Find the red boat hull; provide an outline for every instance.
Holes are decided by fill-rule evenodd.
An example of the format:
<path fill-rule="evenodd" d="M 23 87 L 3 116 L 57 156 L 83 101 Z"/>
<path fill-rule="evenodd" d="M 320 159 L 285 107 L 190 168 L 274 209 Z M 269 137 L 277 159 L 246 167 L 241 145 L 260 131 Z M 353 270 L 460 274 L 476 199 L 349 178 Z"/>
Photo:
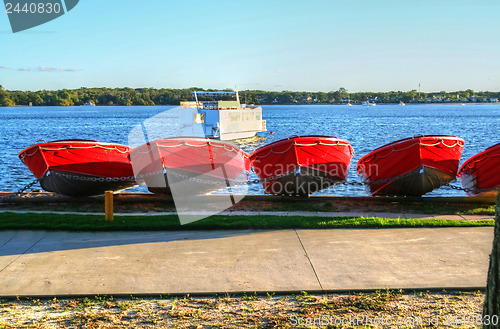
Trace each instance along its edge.
<path fill-rule="evenodd" d="M 128 146 L 90 141 L 70 140 L 36 144 L 25 149 L 19 153 L 19 157 L 39 181 L 44 190 L 73 197 L 103 194 L 106 190 L 118 190 L 135 185 L 132 167 L 128 158 L 130 150 Z"/>
<path fill-rule="evenodd" d="M 184 138 L 170 138 L 154 141 L 140 146 L 131 151 L 130 158 L 138 180 L 143 180 L 152 193 L 171 195 L 171 186 L 175 183 L 190 184 L 190 189 L 196 193 L 206 193 L 229 187 L 234 184 L 247 181 L 250 166 L 247 154 L 237 147 L 229 143 L 205 138 Z"/>
<path fill-rule="evenodd" d="M 305 136 L 301 137 L 292 137 L 272 143 L 258 149 L 249 157 L 256 173 L 263 181 L 263 186 L 266 194 L 291 195 L 308 195 L 330 186 L 336 182 L 346 179 L 354 152 L 349 142 L 335 137 L 323 136 Z"/>
<path fill-rule="evenodd" d="M 472 157 L 465 162 L 460 169 L 458 175 L 463 187 L 466 189 L 466 193 L 471 196 L 496 189 L 500 186 L 500 143 L 499 143 Z"/>
<path fill-rule="evenodd" d="M 455 179 L 460 159 L 464 146 L 464 140 L 453 136 L 418 136 L 397 141 L 381 147 L 361 158 L 357 165 L 357 173 L 367 185 L 368 194 L 387 196 L 421 196 Z"/>

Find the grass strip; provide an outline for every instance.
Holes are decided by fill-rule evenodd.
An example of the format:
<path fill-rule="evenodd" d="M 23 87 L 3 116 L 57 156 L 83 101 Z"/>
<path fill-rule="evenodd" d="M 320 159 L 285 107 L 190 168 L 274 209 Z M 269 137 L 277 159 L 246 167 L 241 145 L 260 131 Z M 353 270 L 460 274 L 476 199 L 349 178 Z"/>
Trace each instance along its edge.
<path fill-rule="evenodd" d="M 115 216 L 115 220 L 111 222 L 105 221 L 103 215 L 58 214 L 12 213 L 0 213 L 0 230 L 55 230 L 78 231 L 118 231 L 183 230 L 210 230 L 241 229 L 291 229 L 295 228 L 312 229 L 341 228 L 389 228 L 412 227 L 463 227 L 494 226 L 494 220 L 469 221 L 461 220 L 385 218 L 373 217 L 323 217 L 252 215 L 232 216 L 217 215 L 185 225 L 180 225 L 177 215 L 127 216 Z"/>

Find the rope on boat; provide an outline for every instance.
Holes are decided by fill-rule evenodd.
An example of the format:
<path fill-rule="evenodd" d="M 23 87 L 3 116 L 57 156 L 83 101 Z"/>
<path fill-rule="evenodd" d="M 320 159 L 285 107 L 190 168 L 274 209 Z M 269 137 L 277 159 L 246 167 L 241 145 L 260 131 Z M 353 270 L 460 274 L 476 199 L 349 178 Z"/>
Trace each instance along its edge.
<path fill-rule="evenodd" d="M 327 146 L 345 146 L 349 147 L 350 153 L 351 151 L 352 156 L 355 156 L 355 152 L 350 143 L 346 143 L 341 141 L 337 141 L 333 143 L 326 143 L 319 141 L 314 142 L 312 143 L 300 144 L 294 141 L 292 142 L 291 142 L 286 150 L 280 151 L 275 150 L 275 147 L 270 147 L 267 153 L 262 155 L 260 154 L 256 154 L 255 157 L 259 159 L 262 159 L 267 157 L 272 154 L 283 154 L 289 151 L 291 148 L 296 146 L 301 147 L 309 147 L 318 145 Z"/>
<path fill-rule="evenodd" d="M 99 148 L 110 151 L 116 151 L 122 154 L 129 153 L 130 149 L 128 147 L 124 147 L 123 146 L 124 150 L 120 150 L 120 148 L 116 146 L 111 147 L 107 147 L 100 145 L 94 145 L 86 147 L 77 147 L 69 145 L 65 145 L 57 148 L 43 147 L 38 146 L 38 148 L 34 147 L 34 152 L 30 153 L 25 152 L 20 155 L 21 159 L 25 159 L 26 157 L 30 157 L 37 153 L 39 150 L 46 151 L 56 151 L 72 149 L 86 149 Z"/>
<path fill-rule="evenodd" d="M 85 149 L 100 148 L 106 150 L 114 151 L 118 151 L 120 153 L 128 153 L 130 150 L 126 147 L 122 147 L 126 149 L 122 151 L 119 147 L 115 146 L 111 147 L 107 147 L 100 145 L 94 145 L 86 147 L 82 146 L 83 147 L 78 147 L 67 145 L 58 148 L 40 147 L 41 150 L 48 151 L 56 151 L 68 149 Z"/>
<path fill-rule="evenodd" d="M 208 146 L 213 147 L 222 148 L 227 151 L 232 153 L 239 154 L 244 158 L 249 158 L 248 154 L 242 150 L 234 146 L 223 143 L 213 143 L 209 141 L 199 145 L 193 145 L 183 141 L 175 145 L 163 145 L 159 143 L 155 142 L 156 147 L 163 149 L 179 147 L 179 146 L 200 147 L 206 147 Z M 138 154 L 136 156 L 140 154 L 147 154 L 151 153 L 151 146 L 150 144 L 146 151 L 140 151 L 140 148 L 133 151 Z"/>
<path fill-rule="evenodd" d="M 472 161 L 468 161 L 468 162 L 464 168 L 470 169 L 474 168 L 476 163 L 481 162 L 487 159 L 488 158 L 500 156 L 500 151 L 498 154 L 492 153 L 494 154 L 490 154 L 486 153 L 479 157 L 477 157 Z"/>
<path fill-rule="evenodd" d="M 379 158 L 384 158 L 389 156 L 390 155 L 395 152 L 404 151 L 416 146 L 419 145 L 427 147 L 437 146 L 440 144 L 444 145 L 444 146 L 449 148 L 453 148 L 457 146 L 462 147 L 464 147 L 464 142 L 457 140 L 453 145 L 449 145 L 444 142 L 444 140 L 440 140 L 435 143 L 429 144 L 424 143 L 419 141 L 419 142 L 414 143 L 407 147 L 403 148 L 397 148 L 394 146 L 389 149 L 387 149 L 388 153 L 383 155 L 382 155 L 378 153 L 382 153 L 383 150 L 376 152 L 369 157 L 365 157 L 367 158 L 363 162 L 368 162 L 373 160 L 375 157 L 381 159 Z"/>

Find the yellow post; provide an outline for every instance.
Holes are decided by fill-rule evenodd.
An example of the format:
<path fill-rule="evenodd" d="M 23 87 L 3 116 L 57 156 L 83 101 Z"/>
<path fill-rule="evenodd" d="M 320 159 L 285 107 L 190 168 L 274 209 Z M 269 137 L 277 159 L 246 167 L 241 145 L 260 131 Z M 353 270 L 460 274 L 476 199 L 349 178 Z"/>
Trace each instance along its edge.
<path fill-rule="evenodd" d="M 113 191 L 106 191 L 105 194 L 105 220 L 108 221 L 113 221 L 114 217 L 113 204 Z"/>

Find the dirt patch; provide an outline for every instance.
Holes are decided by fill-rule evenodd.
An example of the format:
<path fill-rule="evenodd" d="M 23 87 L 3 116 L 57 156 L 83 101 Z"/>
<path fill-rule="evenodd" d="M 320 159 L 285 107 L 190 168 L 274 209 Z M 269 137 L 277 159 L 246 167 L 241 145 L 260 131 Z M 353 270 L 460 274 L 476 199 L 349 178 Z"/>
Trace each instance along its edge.
<path fill-rule="evenodd" d="M 276 296 L 272 293 L 265 296 L 258 296 L 250 294 L 236 297 L 230 295 L 208 298 L 173 298 L 141 299 L 134 298 L 120 299 L 97 297 L 93 299 L 32 300 L 3 301 L 0 305 L 0 328 L 17 328 L 21 327 L 34 328 L 120 328 L 124 327 L 153 328 L 173 327 L 180 328 L 209 328 L 213 327 L 232 328 L 280 328 L 307 327 L 354 328 L 358 327 L 379 328 L 399 327 L 404 328 L 427 327 L 464 328 L 478 327 L 484 298 L 482 293 L 443 292 L 439 293 L 420 292 L 408 293 L 385 291 L 367 294 L 310 295 L 306 293 L 295 295 Z"/>

